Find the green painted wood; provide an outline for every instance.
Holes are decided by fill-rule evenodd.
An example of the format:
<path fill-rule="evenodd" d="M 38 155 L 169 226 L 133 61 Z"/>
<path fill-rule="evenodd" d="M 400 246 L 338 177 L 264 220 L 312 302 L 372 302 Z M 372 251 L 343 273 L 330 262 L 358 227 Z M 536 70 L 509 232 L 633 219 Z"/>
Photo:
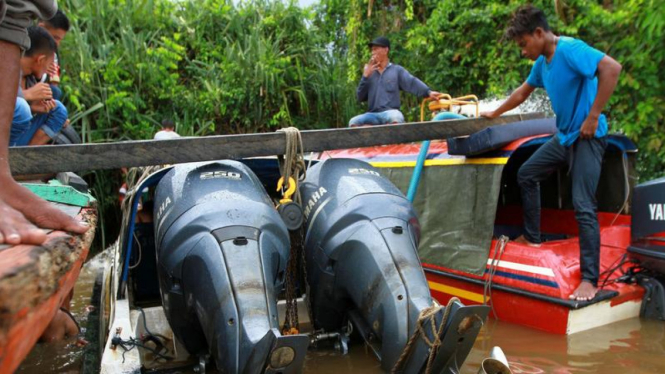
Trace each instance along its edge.
<path fill-rule="evenodd" d="M 248 157 L 271 156 L 285 153 L 286 137 L 282 132 L 269 133 L 196 137 L 186 137 L 168 140 L 151 140 L 105 143 L 30 147 L 11 147 L 9 157 L 12 173 L 18 175 L 121 168 L 226 159 L 238 159 Z M 428 140 L 469 135 L 488 127 L 532 119 L 545 117 L 544 113 L 528 113 L 516 115 L 510 115 L 492 119 L 478 118 L 442 121 L 434 121 L 352 128 L 300 131 L 305 152 L 312 152 L 414 142 Z"/>
<path fill-rule="evenodd" d="M 89 206 L 96 201 L 90 194 L 82 193 L 70 186 L 63 185 L 58 180 L 51 180 L 48 184 L 32 183 L 23 183 L 24 186 L 43 199 L 48 201 L 83 207 Z"/>

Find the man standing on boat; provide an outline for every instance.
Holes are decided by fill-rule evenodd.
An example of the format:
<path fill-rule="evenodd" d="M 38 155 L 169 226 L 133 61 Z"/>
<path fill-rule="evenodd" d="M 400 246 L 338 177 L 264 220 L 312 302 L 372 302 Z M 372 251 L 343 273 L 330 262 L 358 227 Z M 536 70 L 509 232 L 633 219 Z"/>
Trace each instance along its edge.
<path fill-rule="evenodd" d="M 368 44 L 371 49 L 371 57 L 369 61 L 364 67 L 363 75 L 357 89 L 357 99 L 361 102 L 368 101 L 369 109 L 366 113 L 353 117 L 349 122 L 350 127 L 369 125 L 378 125 L 398 123 L 404 122 L 404 117 L 400 109 L 400 90 L 409 92 L 420 97 L 429 97 L 435 100 L 440 95 L 438 92 L 430 90 L 427 85 L 412 75 L 400 65 L 393 64 L 389 61 L 390 41 L 384 37 L 378 37 Z"/>
<path fill-rule="evenodd" d="M 521 190 L 523 204 L 525 233 L 515 241 L 532 246 L 540 246 L 540 183 L 559 167 L 566 165 L 572 177 L 573 203 L 579 230 L 581 283 L 569 298 L 577 300 L 592 300 L 596 294 L 599 274 L 600 233 L 596 210 L 595 194 L 600 175 L 603 155 L 606 147 L 608 126 L 605 116 L 601 112 L 616 86 L 622 66 L 609 56 L 574 38 L 556 35 L 550 30 L 544 11 L 528 5 L 517 10 L 505 35 L 515 41 L 522 51 L 523 56 L 535 61 L 528 79 L 497 109 L 480 115 L 493 119 L 523 103 L 536 88 L 545 88 L 550 98 L 558 130 L 554 137 L 536 151 L 518 172 L 518 180 Z"/>
<path fill-rule="evenodd" d="M 19 84 L 21 51 L 30 48 L 27 30 L 33 18 L 47 19 L 53 16 L 58 8 L 55 0 L 0 0 L 0 75 L 4 80 L 0 86 L 0 186 L 0 244 L 42 244 L 46 238 L 44 231 L 37 227 L 65 230 L 81 234 L 88 229 L 87 225 L 76 220 L 40 198 L 16 182 L 11 175 L 8 160 L 8 150 L 10 131 Z"/>

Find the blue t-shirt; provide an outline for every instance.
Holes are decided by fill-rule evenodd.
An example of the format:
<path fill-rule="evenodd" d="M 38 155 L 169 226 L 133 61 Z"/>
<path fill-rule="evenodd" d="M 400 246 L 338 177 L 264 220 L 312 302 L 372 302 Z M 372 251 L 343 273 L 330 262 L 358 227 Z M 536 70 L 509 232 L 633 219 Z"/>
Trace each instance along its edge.
<path fill-rule="evenodd" d="M 545 88 L 551 101 L 553 110 L 556 115 L 556 122 L 559 133 L 560 143 L 565 146 L 569 146 L 575 142 L 579 136 L 581 126 L 590 112 L 598 90 L 598 81 L 596 74 L 598 65 L 605 54 L 589 46 L 581 40 L 562 36 L 559 40 L 554 54 L 549 64 L 544 56 L 540 56 L 536 61 L 527 80 L 528 84 L 533 87 Z M 600 114 L 595 137 L 602 137 L 607 134 L 608 128 L 605 116 Z"/>

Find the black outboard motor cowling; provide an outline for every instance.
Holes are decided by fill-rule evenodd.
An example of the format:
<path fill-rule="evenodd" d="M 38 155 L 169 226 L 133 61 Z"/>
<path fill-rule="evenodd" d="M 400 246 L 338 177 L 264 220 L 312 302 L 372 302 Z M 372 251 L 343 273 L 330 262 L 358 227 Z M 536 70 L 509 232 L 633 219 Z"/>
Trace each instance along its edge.
<path fill-rule="evenodd" d="M 341 329 L 348 318 L 380 359 L 382 368 L 389 371 L 394 367 L 414 331 L 421 312 L 434 304 L 417 252 L 420 230 L 419 223 L 411 204 L 397 188 L 368 163 L 352 159 L 328 159 L 307 170 L 307 177 L 300 187 L 307 230 L 305 246 L 314 327 L 328 331 Z M 487 307 L 465 307 L 457 302 L 452 308 L 448 324 L 459 323 L 467 314 L 476 316 L 466 329 L 448 328 L 440 338 L 445 342 L 451 341 L 455 345 L 439 348 L 433 372 L 442 372 L 456 361 L 460 365 L 467 356 L 488 311 Z M 414 373 L 422 372 L 430 348 L 420 339 L 400 372 Z M 441 322 L 443 310 L 439 310 L 436 321 Z"/>
<path fill-rule="evenodd" d="M 243 164 L 235 161 L 214 162 L 179 165 L 166 174 L 157 187 L 154 208 L 158 270 L 162 299 L 166 315 L 175 335 L 191 354 L 212 354 L 220 371 L 228 373 L 259 373 L 276 370 L 285 373 L 300 372 L 308 344 L 308 337 L 300 335 L 282 337 L 278 331 L 277 295 L 282 285 L 290 248 L 288 232 L 261 183 L 251 170 Z"/>
<path fill-rule="evenodd" d="M 640 261 L 640 265 L 665 276 L 665 178 L 660 178 L 636 186 L 633 191 L 631 221 L 631 245 L 628 249 L 629 254 Z"/>

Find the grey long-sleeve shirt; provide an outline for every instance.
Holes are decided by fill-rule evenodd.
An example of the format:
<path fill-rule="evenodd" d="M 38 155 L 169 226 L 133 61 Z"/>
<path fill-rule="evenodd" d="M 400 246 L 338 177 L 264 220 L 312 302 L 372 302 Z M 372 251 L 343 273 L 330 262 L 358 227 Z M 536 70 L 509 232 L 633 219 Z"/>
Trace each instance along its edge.
<path fill-rule="evenodd" d="M 368 78 L 363 76 L 357 89 L 357 98 L 360 102 L 369 101 L 369 112 L 380 112 L 392 109 L 400 110 L 400 90 L 409 92 L 420 97 L 425 97 L 429 95 L 430 89 L 421 81 L 412 75 L 400 65 L 389 63 L 381 75 L 377 70 Z"/>
<path fill-rule="evenodd" d="M 23 50 L 27 50 L 31 44 L 26 30 L 34 18 L 47 20 L 54 16 L 57 9 L 57 0 L 0 0 L 0 39 L 20 46 Z"/>

